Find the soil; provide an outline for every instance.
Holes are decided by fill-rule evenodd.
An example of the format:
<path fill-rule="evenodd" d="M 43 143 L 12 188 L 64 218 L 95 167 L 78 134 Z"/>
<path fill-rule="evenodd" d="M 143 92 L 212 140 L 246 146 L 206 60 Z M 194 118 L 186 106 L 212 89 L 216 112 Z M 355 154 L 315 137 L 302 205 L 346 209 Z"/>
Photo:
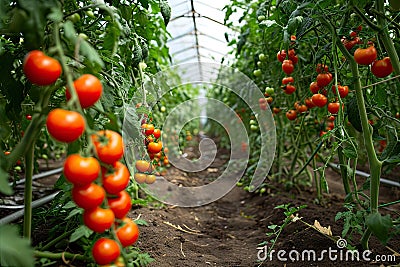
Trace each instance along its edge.
<path fill-rule="evenodd" d="M 208 205 L 194 208 L 186 208 L 164 205 L 157 205 L 145 207 L 133 207 L 129 217 L 139 218 L 147 222 L 148 226 L 140 225 L 140 237 L 136 245 L 141 251 L 149 253 L 151 257 L 156 260 L 148 266 L 185 266 L 189 267 L 216 266 L 322 266 L 394 266 L 400 263 L 400 239 L 392 239 L 385 247 L 372 236 L 370 243 L 370 247 L 373 253 L 368 257 L 372 258 L 376 255 L 387 256 L 397 251 L 396 261 L 345 261 L 346 252 L 337 248 L 336 242 L 311 227 L 316 220 L 324 227 L 330 227 L 334 238 L 339 238 L 343 227 L 343 221 L 335 222 L 336 212 L 343 211 L 344 195 L 339 174 L 329 169 L 326 175 L 330 186 L 331 194 L 324 194 L 324 204 L 315 204 L 316 194 L 312 188 L 307 188 L 300 190 L 285 191 L 281 185 L 270 182 L 267 191 L 263 195 L 250 193 L 237 186 L 232 191 L 222 198 Z M 168 169 L 165 177 L 174 183 L 186 186 L 195 186 L 210 182 L 224 170 L 225 153 L 219 152 L 220 157 L 207 170 L 194 174 L 186 173 L 172 167 Z M 303 218 L 286 226 L 281 233 L 275 244 L 273 257 L 260 261 L 257 256 L 263 258 L 265 254 L 261 243 L 267 240 L 272 240 L 265 234 L 272 231 L 267 227 L 274 224 L 281 225 L 285 218 L 282 209 L 275 209 L 276 206 L 291 203 L 293 207 L 308 206 L 298 212 L 298 216 Z M 297 251 L 301 253 L 306 250 L 314 250 L 318 259 L 322 254 L 322 250 L 338 250 L 331 255 L 337 256 L 338 260 L 331 260 L 326 252 L 322 260 L 314 261 L 305 259 L 293 262 L 289 259 L 288 252 Z M 395 188 L 382 186 L 380 194 L 382 203 L 397 200 L 400 196 L 400 190 Z M 384 213 L 393 214 L 395 210 L 400 210 L 400 205 L 380 209 Z M 283 250 L 287 253 L 281 256 L 288 260 L 278 260 L 277 254 L 279 250 Z M 38 179 L 37 184 L 48 184 L 51 179 L 47 178 L 44 180 Z M 350 244 L 357 246 L 357 238 Z"/>
<path fill-rule="evenodd" d="M 244 266 L 372 266 L 393 266 L 400 263 L 400 240 L 391 240 L 385 248 L 374 236 L 370 241 L 371 255 L 366 254 L 371 259 L 378 255 L 391 255 L 397 250 L 397 256 L 395 261 L 357 261 L 348 256 L 349 261 L 346 261 L 346 251 L 338 249 L 336 242 L 327 237 L 305 223 L 313 225 L 316 219 L 324 228 L 330 226 L 334 238 L 339 239 L 343 228 L 342 221 L 335 222 L 336 212 L 343 211 L 344 194 L 341 182 L 340 176 L 332 170 L 327 170 L 327 177 L 331 193 L 324 196 L 324 205 L 315 204 L 316 194 L 311 188 L 300 191 L 287 192 L 279 185 L 271 183 L 267 193 L 262 195 L 247 192 L 241 188 L 236 187 L 224 197 L 208 205 L 195 208 L 184 208 L 165 205 L 160 208 L 149 207 L 133 209 L 131 213 L 132 218 L 139 217 L 148 222 L 148 226 L 140 226 L 141 234 L 137 245 L 141 250 L 149 253 L 155 260 L 150 266 L 166 267 L 171 266 Z M 282 209 L 274 209 L 277 205 L 291 203 L 293 207 L 308 205 L 298 213 L 303 221 L 297 221 L 285 227 L 275 244 L 273 258 L 260 261 L 257 255 L 262 259 L 265 255 L 261 243 L 269 239 L 265 234 L 272 231 L 267 226 L 275 224 L 282 224 L 285 217 Z M 198 185 L 218 175 L 223 168 L 224 159 L 217 159 L 210 168 L 211 172 L 204 171 L 196 174 L 188 174 L 173 168 L 169 168 L 165 177 L 175 183 L 187 186 Z M 277 260 L 277 254 L 278 250 L 285 250 L 288 254 L 292 249 L 301 253 L 305 250 L 314 250 L 318 259 L 322 251 L 331 249 L 338 252 L 332 251 L 332 257 L 337 256 L 337 260 L 331 260 L 326 253 L 321 260 L 314 261 L 308 260 L 307 253 L 303 260 L 292 262 L 286 253 L 287 261 Z M 400 193 L 399 189 L 381 186 L 381 201 L 387 202 L 399 199 Z M 381 211 L 387 213 L 400 209 L 398 205 Z M 357 238 L 352 245 L 356 246 Z"/>

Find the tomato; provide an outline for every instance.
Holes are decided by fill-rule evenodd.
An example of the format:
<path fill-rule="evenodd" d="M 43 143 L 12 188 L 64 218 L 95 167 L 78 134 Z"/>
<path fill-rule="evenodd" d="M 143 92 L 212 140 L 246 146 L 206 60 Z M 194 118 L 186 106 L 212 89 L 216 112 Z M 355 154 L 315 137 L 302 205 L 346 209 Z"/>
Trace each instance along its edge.
<path fill-rule="evenodd" d="M 332 80 L 332 75 L 329 73 L 320 73 L 317 75 L 316 82 L 317 80 L 317 85 L 321 88 L 327 86 Z"/>
<path fill-rule="evenodd" d="M 104 188 L 94 183 L 91 183 L 86 185 L 80 186 L 74 186 L 71 193 L 72 193 L 72 198 L 76 205 L 84 209 L 92 209 L 102 204 L 103 201 L 105 197 L 105 193 Z"/>
<path fill-rule="evenodd" d="M 314 94 L 319 93 L 317 92 L 321 89 L 320 88 L 317 83 L 318 82 L 312 82 L 310 85 L 310 91 Z"/>
<path fill-rule="evenodd" d="M 153 124 L 143 124 L 142 127 L 145 131 L 145 135 L 148 135 L 146 136 L 153 134 L 154 130 L 155 129 Z"/>
<path fill-rule="evenodd" d="M 117 237 L 123 247 L 126 247 L 132 245 L 138 240 L 139 236 L 139 229 L 136 223 L 130 219 L 126 217 L 122 220 L 125 224 L 118 228 L 116 232 Z"/>
<path fill-rule="evenodd" d="M 327 97 L 325 95 L 321 94 L 314 94 L 311 99 L 312 99 L 312 102 L 318 107 L 322 107 L 326 105 L 327 103 Z"/>
<path fill-rule="evenodd" d="M 84 131 L 85 127 L 85 121 L 82 115 L 75 111 L 70 111 L 58 108 L 56 108 L 49 112 L 46 122 L 47 129 L 49 133 L 52 137 L 58 141 L 63 142 L 69 143 L 74 141 L 80 137 Z"/>
<path fill-rule="evenodd" d="M 292 77 L 284 77 L 282 80 L 282 84 L 285 85 L 290 83 L 294 83 L 294 78 Z"/>
<path fill-rule="evenodd" d="M 280 108 L 274 107 L 273 106 L 273 110 L 274 114 L 278 114 L 281 110 Z"/>
<path fill-rule="evenodd" d="M 146 178 L 146 174 L 144 173 L 135 173 L 134 176 L 135 181 L 140 184 L 145 183 Z"/>
<path fill-rule="evenodd" d="M 135 164 L 136 169 L 140 172 L 146 172 L 150 170 L 150 163 L 144 160 L 137 160 Z"/>
<path fill-rule="evenodd" d="M 130 176 L 130 174 L 128 168 L 122 163 L 118 161 L 114 163 L 113 167 L 114 171 L 109 174 L 104 168 L 103 171 L 102 184 L 107 193 L 112 194 L 116 194 L 125 189 L 129 182 Z"/>
<path fill-rule="evenodd" d="M 328 106 L 328 111 L 332 114 L 337 114 L 339 110 L 340 106 L 339 102 L 331 102 L 333 103 L 329 103 Z"/>
<path fill-rule="evenodd" d="M 153 184 L 156 180 L 156 176 L 152 174 L 147 174 L 146 177 L 146 181 L 145 179 L 146 184 Z"/>
<path fill-rule="evenodd" d="M 120 134 L 114 131 L 108 130 L 101 130 L 91 136 L 92 141 L 95 147 L 96 152 L 99 159 L 101 161 L 108 164 L 112 164 L 117 161 L 122 157 L 123 153 L 123 142 L 122 138 Z"/>
<path fill-rule="evenodd" d="M 302 113 L 307 111 L 308 110 L 307 106 L 303 104 L 304 105 L 299 105 L 296 107 L 296 111 L 299 113 Z"/>
<path fill-rule="evenodd" d="M 272 97 L 269 97 L 265 98 L 266 102 L 270 104 L 271 103 L 273 102 L 273 98 Z M 265 106 L 266 108 L 266 105 Z M 264 110 L 265 110 L 265 109 L 264 108 Z"/>
<path fill-rule="evenodd" d="M 115 217 L 113 211 L 110 209 L 104 209 L 98 206 L 92 209 L 85 210 L 83 214 L 83 219 L 84 223 L 87 227 L 95 232 L 100 233 L 102 233 L 111 227 L 114 221 Z"/>
<path fill-rule="evenodd" d="M 282 64 L 282 70 L 288 75 L 290 75 L 294 70 L 294 66 L 292 60 L 284 60 Z"/>
<path fill-rule="evenodd" d="M 338 88 L 339 94 L 341 98 L 345 98 L 348 94 L 349 93 L 349 89 L 348 86 L 344 86 L 338 85 Z M 335 85 L 332 85 L 332 90 L 335 95 L 336 95 L 336 89 Z"/>
<path fill-rule="evenodd" d="M 125 217 L 131 208 L 132 204 L 131 202 L 131 198 L 128 193 L 124 190 L 118 193 L 116 197 L 111 196 L 107 198 L 109 207 L 113 212 L 116 218 L 117 218 L 121 219 Z"/>
<path fill-rule="evenodd" d="M 114 262 L 120 255 L 120 248 L 117 242 L 111 239 L 106 238 L 102 238 L 98 239 L 93 246 L 92 251 L 92 253 L 93 257 L 97 264 L 102 265 L 108 264 Z"/>
<path fill-rule="evenodd" d="M 306 105 L 308 109 L 314 108 L 315 106 L 315 105 L 310 98 L 306 98 L 308 99 L 305 99 L 305 105 Z"/>
<path fill-rule="evenodd" d="M 278 51 L 277 56 L 278 61 L 283 62 L 286 58 L 286 51 L 284 50 L 280 50 L 282 51 Z"/>
<path fill-rule="evenodd" d="M 291 60 L 294 65 L 297 64 L 298 60 L 298 58 L 296 54 L 294 49 L 290 49 L 288 52 L 288 56 L 289 60 Z"/>
<path fill-rule="evenodd" d="M 383 78 L 389 75 L 393 72 L 393 68 L 389 57 L 386 57 L 380 60 L 376 60 L 372 63 L 371 70 L 372 74 L 379 78 Z"/>
<path fill-rule="evenodd" d="M 32 115 L 28 114 L 26 116 L 27 121 L 28 120 L 32 120 Z"/>
<path fill-rule="evenodd" d="M 63 169 L 65 178 L 70 182 L 75 185 L 86 185 L 91 183 L 96 180 L 100 172 L 100 165 L 98 161 L 93 157 L 83 157 L 78 154 L 70 154 L 66 159 L 64 163 L 64 167 Z"/>
<path fill-rule="evenodd" d="M 87 108 L 93 105 L 98 101 L 101 96 L 103 90 L 102 85 L 99 79 L 93 75 L 89 74 L 84 74 L 73 82 L 81 107 L 83 108 Z M 67 87 L 66 93 L 66 97 L 68 101 L 71 97 L 71 95 L 68 88 Z"/>
<path fill-rule="evenodd" d="M 153 154 L 160 152 L 162 149 L 162 143 L 160 142 L 150 142 L 148 145 L 148 152 L 151 153 L 155 153 Z"/>
<path fill-rule="evenodd" d="M 44 86 L 49 85 L 55 83 L 58 78 L 60 77 L 62 70 L 61 64 L 57 60 L 46 55 L 42 52 L 38 50 L 33 50 L 26 55 L 23 64 L 23 70 L 28 80 L 32 83 L 40 86 Z"/>
<path fill-rule="evenodd" d="M 253 71 L 253 75 L 256 77 L 260 77 L 262 75 L 262 71 L 259 69 L 257 69 Z"/>
<path fill-rule="evenodd" d="M 356 62 L 360 65 L 368 65 L 372 63 L 377 57 L 377 51 L 373 45 L 371 45 L 367 48 L 359 48 L 355 50 L 354 54 L 354 58 Z"/>
<path fill-rule="evenodd" d="M 154 138 L 157 139 L 161 137 L 161 130 L 159 129 L 154 129 L 153 134 Z"/>
<path fill-rule="evenodd" d="M 325 73 L 329 71 L 329 70 L 328 66 L 324 64 L 318 63 L 316 68 L 316 72 L 319 73 Z"/>
<path fill-rule="evenodd" d="M 289 110 L 288 112 L 287 110 L 286 117 L 290 120 L 295 120 L 297 118 L 297 114 L 296 110 Z"/>

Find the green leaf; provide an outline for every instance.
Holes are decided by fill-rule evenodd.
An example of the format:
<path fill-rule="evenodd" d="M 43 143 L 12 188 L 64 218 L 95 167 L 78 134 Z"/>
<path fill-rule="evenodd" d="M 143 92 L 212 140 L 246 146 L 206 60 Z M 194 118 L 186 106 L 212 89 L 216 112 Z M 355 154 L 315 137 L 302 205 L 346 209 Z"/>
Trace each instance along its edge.
<path fill-rule="evenodd" d="M 148 225 L 148 224 L 145 220 L 141 219 L 138 219 L 134 221 L 137 225 L 149 226 Z"/>
<path fill-rule="evenodd" d="M 21 238 L 18 233 L 18 226 L 6 225 L 0 225 L 0 266 L 10 266 L 27 267 L 34 266 L 35 259 L 34 258 L 34 253 L 33 249 L 30 245 L 30 241 L 27 239 Z"/>
<path fill-rule="evenodd" d="M 8 177 L 9 175 L 7 171 L 3 170 L 3 168 L 0 168 L 0 193 L 6 194 L 7 195 L 11 195 L 13 194 L 13 190 L 11 186 L 9 184 Z"/>
<path fill-rule="evenodd" d="M 386 244 L 388 240 L 389 236 L 389 229 L 393 226 L 392 221 L 390 217 L 390 215 L 382 216 L 380 213 L 376 212 L 368 215 L 366 219 L 366 224 L 368 227 L 377 238 L 384 244 Z"/>
<path fill-rule="evenodd" d="M 352 159 L 357 158 L 358 156 L 356 149 L 351 145 L 348 146 L 343 149 L 344 156 L 345 155 L 347 158 Z"/>
<path fill-rule="evenodd" d="M 69 242 L 72 243 L 78 240 L 83 237 L 89 238 L 88 237 L 94 232 L 88 228 L 84 225 L 81 225 L 71 234 Z"/>

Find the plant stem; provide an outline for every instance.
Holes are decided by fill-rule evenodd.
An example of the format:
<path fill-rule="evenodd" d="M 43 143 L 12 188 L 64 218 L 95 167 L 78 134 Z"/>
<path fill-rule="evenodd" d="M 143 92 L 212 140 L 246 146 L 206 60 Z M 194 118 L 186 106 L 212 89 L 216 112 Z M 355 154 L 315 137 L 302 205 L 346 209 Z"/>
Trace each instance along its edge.
<path fill-rule="evenodd" d="M 28 149 L 25 155 L 26 170 L 25 175 L 24 201 L 24 211 L 23 232 L 23 236 L 28 239 L 32 238 L 31 237 L 32 219 L 32 182 L 34 162 L 34 144 L 36 143 L 32 143 Z"/>
<path fill-rule="evenodd" d="M 34 256 L 38 258 L 57 259 L 70 259 L 74 260 L 75 259 L 80 260 L 89 261 L 88 257 L 85 256 L 80 254 L 75 254 L 66 252 L 58 253 L 47 252 L 38 251 L 34 251 Z"/>

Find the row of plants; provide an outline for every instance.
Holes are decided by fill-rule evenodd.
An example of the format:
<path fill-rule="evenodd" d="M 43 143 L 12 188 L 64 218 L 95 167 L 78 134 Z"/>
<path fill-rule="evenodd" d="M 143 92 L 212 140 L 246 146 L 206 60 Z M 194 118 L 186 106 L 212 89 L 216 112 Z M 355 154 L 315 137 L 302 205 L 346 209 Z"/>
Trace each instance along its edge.
<path fill-rule="evenodd" d="M 146 104 L 146 92 L 137 106 L 135 127 L 144 134 L 138 136 L 143 147 L 152 157 L 149 161 L 137 160 L 135 174 L 129 172 L 129 167 L 136 164 L 124 161 L 123 154 L 126 148 L 121 135 L 125 112 L 135 94 L 142 92 L 144 80 L 169 64 L 169 54 L 166 42 L 168 35 L 166 28 L 172 12 L 166 0 L 139 1 L 134 3 L 119 1 L 88 1 L 82 0 L 56 1 L 20 1 L 0 1 L 0 59 L 2 63 L 2 73 L 0 77 L 0 108 L 1 112 L 0 149 L 0 193 L 6 195 L 15 194 L 15 182 L 24 175 L 24 198 L 25 212 L 22 225 L 0 225 L 1 266 L 47 266 L 63 261 L 73 261 L 86 266 L 100 265 L 105 266 L 145 266 L 154 259 L 134 246 L 139 237 L 139 227 L 146 224 L 144 220 L 127 218 L 127 214 L 133 205 L 147 205 L 147 199 L 140 199 L 138 192 L 140 183 L 152 184 L 155 180 L 155 173 L 170 165 L 160 139 L 162 132 L 154 127 L 167 109 L 162 104 L 152 108 Z M 54 188 L 60 191 L 48 208 L 32 211 L 32 175 L 39 172 L 39 162 L 45 160 L 62 160 L 64 169 Z M 44 233 L 40 230 L 44 224 L 50 229 Z"/>
<path fill-rule="evenodd" d="M 382 1 L 261 1 L 235 0 L 225 7 L 225 24 L 239 32 L 238 38 L 226 36 L 235 56 L 233 66 L 253 79 L 266 98 L 260 100 L 260 107 L 267 103 L 274 115 L 277 134 L 277 144 L 275 158 L 268 179 L 283 184 L 287 189 L 299 189 L 314 185 L 317 193 L 316 202 L 324 204 L 323 192 L 330 192 L 325 172 L 332 163 L 339 163 L 343 186 L 346 195 L 344 204 L 348 211 L 337 215 L 336 219 L 346 221 L 342 237 L 352 241 L 356 233 L 362 237 L 355 242 L 360 243 L 364 249 L 368 249 L 370 237 L 374 235 L 384 244 L 399 234 L 399 219 L 380 213 L 380 205 L 392 205 L 398 203 L 379 203 L 379 191 L 381 174 L 389 175 L 400 163 L 399 122 L 400 63 L 398 52 L 400 48 L 400 26 L 396 21 L 400 14 L 398 5 L 391 0 L 389 4 Z M 251 191 L 248 185 L 260 154 L 261 142 L 257 118 L 247 106 L 231 93 L 223 92 L 225 97 L 223 101 L 234 108 L 239 117 L 248 128 L 253 149 L 246 176 L 239 183 Z M 370 176 L 360 184 L 355 172 L 360 166 L 368 168 Z M 242 9 L 243 14 L 238 23 L 231 20 L 232 14 Z M 257 190 L 263 194 L 269 183 L 267 179 L 263 187 Z M 222 95 L 219 90 L 214 97 Z"/>

